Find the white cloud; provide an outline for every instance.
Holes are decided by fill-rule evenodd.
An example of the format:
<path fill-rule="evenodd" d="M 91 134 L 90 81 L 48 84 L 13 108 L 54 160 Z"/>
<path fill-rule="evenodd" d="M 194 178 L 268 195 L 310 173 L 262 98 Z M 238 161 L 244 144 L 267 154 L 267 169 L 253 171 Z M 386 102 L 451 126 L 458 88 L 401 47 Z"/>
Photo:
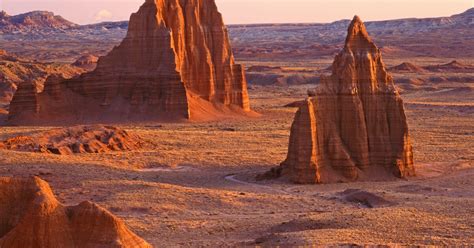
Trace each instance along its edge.
<path fill-rule="evenodd" d="M 101 21 L 109 19 L 113 17 L 113 15 L 109 10 L 104 9 L 100 10 L 100 11 L 96 13 L 94 17 L 95 21 Z"/>

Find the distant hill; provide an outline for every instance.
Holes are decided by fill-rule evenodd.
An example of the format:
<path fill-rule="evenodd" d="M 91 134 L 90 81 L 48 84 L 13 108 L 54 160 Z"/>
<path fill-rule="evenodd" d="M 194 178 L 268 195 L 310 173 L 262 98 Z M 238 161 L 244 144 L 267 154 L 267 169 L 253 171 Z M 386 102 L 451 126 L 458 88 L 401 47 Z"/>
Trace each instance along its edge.
<path fill-rule="evenodd" d="M 76 24 L 67 20 L 60 16 L 53 14 L 55 13 L 44 11 L 35 11 L 17 15 L 12 16 L 8 15 L 4 10 L 0 14 L 0 31 L 3 33 L 28 32 L 37 31 L 48 29 L 55 30 L 63 30 L 72 28 L 80 26 Z"/>

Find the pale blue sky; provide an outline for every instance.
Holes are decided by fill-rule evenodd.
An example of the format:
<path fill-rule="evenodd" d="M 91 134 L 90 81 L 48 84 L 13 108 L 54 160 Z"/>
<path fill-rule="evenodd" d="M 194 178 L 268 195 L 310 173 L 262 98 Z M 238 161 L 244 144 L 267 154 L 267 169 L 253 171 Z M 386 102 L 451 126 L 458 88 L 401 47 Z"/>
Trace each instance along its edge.
<path fill-rule="evenodd" d="M 366 21 L 392 19 L 410 17 L 431 17 L 448 16 L 462 12 L 474 6 L 474 0 L 216 0 L 220 10 L 223 14 L 227 24 L 244 23 L 269 23 L 302 22 L 329 22 L 342 19 L 348 19 L 356 14 L 360 16 Z M 74 22 L 82 24 L 106 21 L 128 20 L 131 13 L 137 10 L 144 0 L 0 0 L 0 8 L 11 14 L 16 14 L 34 10 L 47 10 L 52 11 Z"/>

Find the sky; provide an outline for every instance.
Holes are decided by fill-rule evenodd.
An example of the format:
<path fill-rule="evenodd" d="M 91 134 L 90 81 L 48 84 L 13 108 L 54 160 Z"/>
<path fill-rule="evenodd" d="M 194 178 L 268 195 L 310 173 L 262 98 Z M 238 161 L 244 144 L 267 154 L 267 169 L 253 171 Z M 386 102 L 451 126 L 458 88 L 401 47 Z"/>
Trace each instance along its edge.
<path fill-rule="evenodd" d="M 460 13 L 474 6 L 474 0 L 215 0 L 227 24 L 268 23 L 323 23 L 346 19 L 350 19 L 357 14 L 365 21 L 383 20 L 412 17 L 418 18 L 448 16 Z M 0 0 L 0 8 L 11 15 L 36 10 L 44 10 L 51 11 L 75 23 L 84 24 L 95 23 L 105 21 L 111 21 L 128 20 L 131 13 L 136 12 L 144 0 Z"/>

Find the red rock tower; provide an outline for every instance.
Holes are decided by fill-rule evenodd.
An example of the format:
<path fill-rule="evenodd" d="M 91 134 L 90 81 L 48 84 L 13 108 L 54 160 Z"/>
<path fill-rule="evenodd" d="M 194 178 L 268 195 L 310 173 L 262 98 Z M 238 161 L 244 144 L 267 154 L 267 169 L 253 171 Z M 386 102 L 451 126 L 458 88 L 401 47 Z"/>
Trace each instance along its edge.
<path fill-rule="evenodd" d="M 288 154 L 287 158 L 276 172 L 287 176 L 296 183 L 326 183 L 363 180 L 383 180 L 391 178 L 414 175 L 412 148 L 402 99 L 394 86 L 393 79 L 386 71 L 380 51 L 370 38 L 362 21 L 356 16 L 350 25 L 344 49 L 337 55 L 333 64 L 333 71 L 331 77 L 323 77 L 314 97 L 309 98 L 297 113 L 292 127 Z"/>
<path fill-rule="evenodd" d="M 246 80 L 242 66 L 235 64 L 226 28 L 214 0 L 146 0 L 137 13 L 131 15 L 127 37 L 106 56 L 99 59 L 96 70 L 70 80 L 48 80 L 45 85 L 45 91 L 39 94 L 37 98 L 38 111 L 34 117 L 23 112 L 11 111 L 9 118 L 11 124 L 29 124 L 63 122 L 81 123 L 86 122 L 117 122 L 168 119 L 192 119 L 202 107 L 192 106 L 198 102 L 205 102 L 206 109 L 214 106 L 218 108 L 236 108 L 244 111 L 250 111 Z M 28 99 L 17 99 L 15 103 L 26 103 L 31 110 Z M 22 109 L 22 106 L 12 106 L 13 109 Z M 15 96 L 21 98 L 27 94 Z"/>

